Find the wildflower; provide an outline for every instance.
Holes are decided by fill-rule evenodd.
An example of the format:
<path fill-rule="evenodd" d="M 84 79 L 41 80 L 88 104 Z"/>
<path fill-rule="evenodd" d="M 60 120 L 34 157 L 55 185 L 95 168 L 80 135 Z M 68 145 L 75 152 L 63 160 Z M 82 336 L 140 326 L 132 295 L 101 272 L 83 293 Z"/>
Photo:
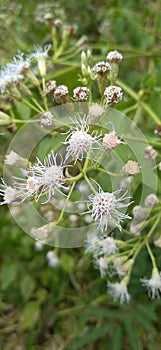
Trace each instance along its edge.
<path fill-rule="evenodd" d="M 45 45 L 44 50 L 42 47 L 38 46 L 35 47 L 35 52 L 31 53 L 29 56 L 30 59 L 36 59 L 41 76 L 44 77 L 46 76 L 46 61 L 48 57 L 48 53 L 51 47 L 51 44 L 47 45 Z"/>
<path fill-rule="evenodd" d="M 100 274 L 102 278 L 108 273 L 108 262 L 106 257 L 101 257 L 95 260 L 95 267 L 99 269 L 100 270 Z"/>
<path fill-rule="evenodd" d="M 124 178 L 120 181 L 120 187 L 124 190 L 128 189 L 133 180 L 133 177 L 132 176 L 128 176 Z"/>
<path fill-rule="evenodd" d="M 122 191 L 120 190 L 116 191 L 112 193 L 106 192 L 103 191 L 99 185 L 99 191 L 97 194 L 93 194 L 89 196 L 88 213 L 91 213 L 91 216 L 93 220 L 98 222 L 99 224 L 99 228 L 103 231 L 108 229 L 109 223 L 114 225 L 117 226 L 121 231 L 121 228 L 120 223 L 125 219 L 129 219 L 131 218 L 127 215 L 122 213 L 123 212 L 118 211 L 118 209 L 126 208 L 132 203 L 125 203 L 123 202 L 130 198 L 126 197 L 126 193 L 123 194 L 120 198 L 116 198 L 116 195 Z"/>
<path fill-rule="evenodd" d="M 41 116 L 40 121 L 41 128 L 42 127 L 47 126 L 51 126 L 53 122 L 53 116 L 51 112 L 49 111 L 44 112 Z"/>
<path fill-rule="evenodd" d="M 12 63 L 14 68 L 16 68 L 17 72 L 20 74 L 24 75 L 26 71 L 28 71 L 30 67 L 31 63 L 31 61 L 29 57 L 28 57 L 25 59 L 24 55 L 25 54 L 19 51 L 18 54 L 15 55 L 13 59 L 13 63 Z"/>
<path fill-rule="evenodd" d="M 116 104 L 122 100 L 123 93 L 121 88 L 117 86 L 113 86 L 115 85 L 107 87 L 106 88 L 104 92 L 104 95 L 106 100 L 106 104 L 107 106 L 111 106 L 115 104 Z"/>
<path fill-rule="evenodd" d="M 152 299 L 156 298 L 154 297 L 160 298 L 161 286 L 161 273 L 159 273 L 157 269 L 154 269 L 152 273 L 152 275 L 150 279 L 149 280 L 145 278 L 141 279 L 141 282 L 143 286 L 147 287 L 148 291 L 148 295 L 151 296 Z"/>
<path fill-rule="evenodd" d="M 87 101 L 89 97 L 90 90 L 86 87 L 76 87 L 73 91 L 73 98 L 77 101 Z"/>
<path fill-rule="evenodd" d="M 138 163 L 134 161 L 130 160 L 125 164 L 124 168 L 123 166 L 123 171 L 129 175 L 134 175 L 140 172 L 140 167 Z"/>
<path fill-rule="evenodd" d="M 37 157 L 37 163 L 31 167 L 30 171 L 31 170 L 35 179 L 38 179 L 41 185 L 41 193 L 45 193 L 48 192 L 48 199 L 49 201 L 54 194 L 55 189 L 59 191 L 59 189 L 64 188 L 65 179 L 63 174 L 63 170 L 65 167 L 65 165 L 63 165 L 63 160 L 60 154 L 60 165 L 57 164 L 58 153 L 56 156 L 52 150 L 51 153 L 45 158 L 44 163 L 44 165 Z"/>
<path fill-rule="evenodd" d="M 15 181 L 14 186 L 18 192 L 19 194 L 19 198 L 23 198 L 20 200 L 24 201 L 28 198 L 34 196 L 36 200 L 37 199 L 39 191 L 40 188 L 42 184 L 40 179 L 34 175 L 29 175 L 30 171 L 29 169 L 27 172 L 27 178 L 24 178 L 14 177 Z"/>
<path fill-rule="evenodd" d="M 136 205 L 138 206 L 134 206 L 133 211 L 132 209 L 133 217 L 138 221 L 143 221 L 147 216 L 147 210 L 140 205 Z"/>
<path fill-rule="evenodd" d="M 0 196 L 3 196 L 3 200 L 4 201 L 0 202 L 0 205 L 7 204 L 9 205 L 10 204 L 15 201 L 16 201 L 18 193 L 16 189 L 10 186 L 7 186 L 3 179 L 2 180 L 2 186 L 1 184 L 2 189 L 0 189 Z"/>
<path fill-rule="evenodd" d="M 153 208 L 156 204 L 158 204 L 159 201 L 157 196 L 154 194 L 152 193 L 150 194 L 145 198 L 144 202 L 145 206 L 149 208 Z"/>
<path fill-rule="evenodd" d="M 123 142 L 118 138 L 118 137 L 115 131 L 113 130 L 114 131 L 110 132 L 109 133 L 104 135 L 103 141 L 103 145 L 106 150 L 110 150 L 116 147 Z"/>
<path fill-rule="evenodd" d="M 68 101 L 69 95 L 69 91 L 67 86 L 63 85 L 60 85 L 55 89 L 54 94 L 54 99 L 56 103 L 66 103 Z"/>
<path fill-rule="evenodd" d="M 5 164 L 15 166 L 22 168 L 26 168 L 30 166 L 31 163 L 26 159 L 25 159 L 22 157 L 17 153 L 12 150 L 11 149 L 10 153 L 8 153 L 5 157 Z"/>
<path fill-rule="evenodd" d="M 72 223 L 76 223 L 78 220 L 78 215 L 74 214 L 71 214 L 69 217 L 69 221 Z"/>
<path fill-rule="evenodd" d="M 114 283 L 108 282 L 108 284 L 107 285 L 109 294 L 114 298 L 114 302 L 115 301 L 118 299 L 120 299 L 120 303 L 123 304 L 125 302 L 129 303 L 130 299 L 130 296 L 128 292 L 126 284 L 124 284 L 124 280 L 123 280 L 119 283 Z"/>
<path fill-rule="evenodd" d="M 98 254 L 99 241 L 99 237 L 94 233 L 95 234 L 91 233 L 93 234 L 88 234 L 87 237 L 85 244 L 86 244 L 86 248 L 85 253 L 91 252 L 94 253 L 95 256 L 99 255 Z"/>
<path fill-rule="evenodd" d="M 154 160 L 155 160 L 158 154 L 156 150 L 151 146 L 150 145 L 146 147 L 144 151 L 144 155 L 145 159 Z"/>
<path fill-rule="evenodd" d="M 107 62 L 102 61 L 97 63 L 96 63 L 94 67 L 93 66 L 93 71 L 98 75 L 102 76 L 107 75 L 108 71 L 110 71 L 111 67 L 109 63 Z"/>
<path fill-rule="evenodd" d="M 42 251 L 43 249 L 43 243 L 42 243 L 39 241 L 35 241 L 35 250 L 38 251 Z"/>
<path fill-rule="evenodd" d="M 30 233 L 32 236 L 33 237 L 37 240 L 44 241 L 47 239 L 50 234 L 50 224 L 52 223 L 48 224 L 38 228 L 32 228 Z"/>
<path fill-rule="evenodd" d="M 97 103 L 94 103 L 90 105 L 89 110 L 89 114 L 93 122 L 94 120 L 94 122 L 101 117 L 105 110 L 104 111 L 104 107 L 103 107 Z"/>
<path fill-rule="evenodd" d="M 46 256 L 48 263 L 49 266 L 52 267 L 56 267 L 60 264 L 59 259 L 54 251 L 48 251 Z"/>
<path fill-rule="evenodd" d="M 39 82 L 38 80 L 32 71 L 30 70 L 31 60 L 32 56 L 31 58 L 30 55 L 26 58 L 24 57 L 24 53 L 20 52 L 18 52 L 18 54 L 14 56 L 13 61 L 13 63 L 9 65 L 13 68 L 14 73 L 15 72 L 17 72 L 17 73 L 20 77 L 24 78 L 24 76 L 35 86 L 39 86 Z"/>
<path fill-rule="evenodd" d="M 122 61 L 123 57 L 121 53 L 120 53 L 116 50 L 114 51 L 110 51 L 107 56 L 108 57 L 106 57 L 109 62 L 112 63 L 118 63 Z"/>
<path fill-rule="evenodd" d="M 19 74 L 19 72 L 14 67 L 12 64 L 6 64 L 6 66 L 1 70 L 0 75 L 0 91 L 1 93 L 5 93 L 5 92 L 9 94 L 18 100 L 21 101 L 21 95 L 18 90 L 16 86 L 17 85 L 19 81 L 23 79 L 23 75 Z"/>
<path fill-rule="evenodd" d="M 43 91 L 43 93 L 44 95 L 53 94 L 54 90 L 55 92 L 56 86 L 56 81 L 55 80 L 51 80 L 47 82 Z"/>
<path fill-rule="evenodd" d="M 96 135 L 94 137 L 94 133 L 89 134 L 89 132 L 88 119 L 81 119 L 75 122 L 76 128 L 76 130 L 71 130 L 64 143 L 66 146 L 67 144 L 67 151 L 66 158 L 67 160 L 70 156 L 77 160 L 77 159 L 82 160 L 84 155 L 93 150 L 94 149 L 93 145 L 96 144 L 98 148 L 102 147 L 99 145 L 98 139 L 99 141 L 100 136 Z"/>

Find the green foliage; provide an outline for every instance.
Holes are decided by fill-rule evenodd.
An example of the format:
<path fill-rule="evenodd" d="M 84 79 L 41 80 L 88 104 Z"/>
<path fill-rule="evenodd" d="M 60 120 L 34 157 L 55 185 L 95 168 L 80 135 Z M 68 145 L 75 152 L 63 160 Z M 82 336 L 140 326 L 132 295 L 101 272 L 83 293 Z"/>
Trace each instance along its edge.
<path fill-rule="evenodd" d="M 121 306 L 110 299 L 106 293 L 105 280 L 101 279 L 97 270 L 93 268 L 91 256 L 84 256 L 84 250 L 80 248 L 69 250 L 61 249 L 57 251 L 61 265 L 53 269 L 47 265 L 46 254 L 52 247 L 44 246 L 42 251 L 35 250 L 35 241 L 26 235 L 12 220 L 7 209 L 0 207 L 1 213 L 0 227 L 1 231 L 0 245 L 1 257 L 0 280 L 0 348 L 6 350 L 75 350 L 79 349 L 88 350 L 154 350 L 160 350 L 161 304 L 160 300 L 151 302 L 143 293 L 143 289 L 138 283 L 139 276 L 150 275 L 151 267 L 148 255 L 144 250 L 140 253 L 130 281 L 130 289 L 134 297 L 131 304 Z M 110 49 L 119 49 L 124 54 L 124 60 L 121 64 L 120 79 L 126 86 L 131 88 L 131 94 L 125 90 L 125 100 L 119 104 L 118 109 L 133 119 L 160 153 L 160 139 L 158 135 L 154 135 L 154 128 L 157 124 L 156 117 L 160 119 L 161 95 L 160 79 L 161 71 L 160 56 L 161 20 L 160 1 L 153 2 L 124 0 L 113 1 L 97 0 L 70 1 L 60 0 L 56 2 L 50 1 L 46 2 L 48 9 L 51 5 L 58 6 L 52 10 L 54 14 L 60 9 L 62 21 L 72 24 L 78 24 L 78 32 L 71 40 L 72 46 L 81 35 L 87 35 L 89 40 L 89 48 L 93 49 L 96 58 L 103 59 Z M 19 49 L 27 53 L 32 49 L 35 43 L 44 44 L 51 41 L 50 27 L 46 22 L 41 23 L 36 20 L 35 15 L 39 2 L 17 0 L 13 1 L 5 0 L 1 1 L 0 24 L 1 48 L 0 47 L 1 64 L 10 61 L 12 57 Z M 49 73 L 49 78 L 57 79 L 58 84 L 68 84 L 70 93 L 77 84 L 77 80 L 80 69 L 79 64 L 80 50 L 71 59 L 64 63 L 56 62 L 54 73 L 52 64 Z M 1 101 L 1 110 L 10 111 L 12 106 L 15 116 L 24 121 L 35 115 L 28 106 L 17 101 L 15 108 L 9 98 L 5 102 L 2 96 Z M 38 156 L 43 158 L 47 151 L 53 148 L 57 149 L 66 136 L 62 135 L 53 139 L 48 136 L 38 145 Z M 3 127 L 1 131 L 5 133 L 1 142 L 1 170 L 2 168 L 2 159 L 15 132 L 12 128 Z M 134 199 L 139 202 L 141 187 L 138 186 L 134 194 Z M 159 267 L 161 268 L 161 255 L 154 250 Z M 145 109 L 144 101 L 155 112 L 155 116 Z M 157 190 L 161 193 L 161 176 L 158 171 L 159 182 Z M 100 184 L 104 187 L 105 177 L 101 175 Z M 121 150 L 123 160 L 126 156 L 123 144 Z M 73 195 L 73 200 L 77 200 L 77 192 Z M 135 100 L 134 91 L 139 99 Z M 86 42 L 82 49 L 86 49 Z M 93 91 L 96 96 L 98 91 Z"/>

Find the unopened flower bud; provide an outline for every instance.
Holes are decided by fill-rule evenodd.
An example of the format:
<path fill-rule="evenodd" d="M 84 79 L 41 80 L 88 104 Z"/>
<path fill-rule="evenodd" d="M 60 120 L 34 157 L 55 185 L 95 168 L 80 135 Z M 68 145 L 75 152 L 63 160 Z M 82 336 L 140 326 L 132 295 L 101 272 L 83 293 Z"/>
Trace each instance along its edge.
<path fill-rule="evenodd" d="M 156 159 L 158 153 L 157 152 L 153 147 L 149 145 L 149 146 L 146 147 L 144 151 L 144 155 L 145 159 L 154 160 Z"/>
<path fill-rule="evenodd" d="M 69 100 L 69 91 L 67 86 L 64 85 L 60 85 L 55 89 L 54 94 L 54 100 L 58 103 L 67 103 Z"/>
<path fill-rule="evenodd" d="M 140 167 L 138 163 L 134 161 L 130 160 L 125 164 L 124 168 L 123 166 L 123 171 L 129 175 L 134 175 L 138 173 L 140 173 Z"/>
<path fill-rule="evenodd" d="M 53 121 L 53 116 L 51 112 L 49 111 L 44 112 L 41 116 L 40 121 L 40 123 L 41 127 L 50 126 L 52 125 Z"/>
<path fill-rule="evenodd" d="M 136 219 L 138 221 L 143 221 L 147 216 L 147 210 L 140 205 L 137 205 L 136 207 L 135 205 L 132 211 L 134 219 Z"/>
<path fill-rule="evenodd" d="M 122 89 L 120 87 L 116 86 L 110 86 L 105 89 L 104 94 L 106 100 L 106 104 L 107 106 L 111 106 L 115 104 L 116 104 L 122 100 L 123 94 Z"/>
<path fill-rule="evenodd" d="M 86 87 L 78 87 L 74 89 L 73 92 L 73 98 L 77 101 L 87 101 L 89 97 L 90 90 Z"/>
<path fill-rule="evenodd" d="M 22 157 L 17 153 L 13 151 L 9 151 L 11 152 L 9 153 L 5 156 L 5 164 L 19 167 L 24 169 L 28 168 L 31 164 L 28 160 Z"/>
<path fill-rule="evenodd" d="M 153 208 L 154 206 L 158 204 L 159 201 L 157 196 L 154 194 L 152 193 L 150 194 L 145 198 L 144 202 L 145 206 L 149 208 Z"/>
<path fill-rule="evenodd" d="M 0 112 L 0 126 L 7 125 L 9 125 L 11 122 L 11 117 L 5 113 L 1 111 Z"/>

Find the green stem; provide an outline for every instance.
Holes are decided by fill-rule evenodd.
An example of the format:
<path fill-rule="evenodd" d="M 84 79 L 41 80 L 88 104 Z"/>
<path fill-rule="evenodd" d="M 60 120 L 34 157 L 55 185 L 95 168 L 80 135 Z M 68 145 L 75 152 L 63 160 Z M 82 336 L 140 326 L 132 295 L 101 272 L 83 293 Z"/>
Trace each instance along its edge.
<path fill-rule="evenodd" d="M 35 111 L 39 114 L 41 113 L 41 110 L 36 108 L 35 106 L 30 103 L 30 102 L 23 98 L 22 101 L 23 103 Z"/>
<path fill-rule="evenodd" d="M 76 183 L 77 182 L 73 182 L 73 183 L 67 197 L 64 205 L 61 212 L 59 217 L 56 223 L 57 224 L 61 221 L 66 207 L 67 202 L 69 199 L 71 195 L 73 190 Z"/>
<path fill-rule="evenodd" d="M 117 80 L 118 85 L 124 89 L 122 90 L 124 90 L 133 98 L 142 105 L 142 106 L 146 111 L 152 118 L 155 122 L 155 123 L 160 124 L 161 121 L 156 114 L 146 103 L 141 101 L 139 95 L 135 93 L 132 89 L 121 81 L 119 80 Z"/>

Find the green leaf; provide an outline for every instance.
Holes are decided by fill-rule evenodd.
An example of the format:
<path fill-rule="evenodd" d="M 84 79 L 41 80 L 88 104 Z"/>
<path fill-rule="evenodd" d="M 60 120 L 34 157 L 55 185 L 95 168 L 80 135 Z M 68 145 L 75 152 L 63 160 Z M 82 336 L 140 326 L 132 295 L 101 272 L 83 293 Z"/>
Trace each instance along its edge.
<path fill-rule="evenodd" d="M 136 330 L 136 329 L 131 322 L 131 321 L 126 319 L 123 323 L 125 330 L 128 340 L 130 346 L 130 350 L 140 350 L 139 342 L 138 340 L 138 336 Z"/>
<path fill-rule="evenodd" d="M 71 256 L 67 254 L 63 254 L 60 259 L 61 265 L 65 272 L 66 271 L 68 273 L 69 273 L 74 269 L 75 263 L 74 258 Z"/>
<path fill-rule="evenodd" d="M 104 323 L 101 327 L 97 328 L 96 327 L 89 330 L 85 333 L 81 334 L 81 337 L 77 338 L 71 346 L 70 348 L 69 346 L 69 350 L 77 350 L 82 348 L 88 344 L 93 342 L 101 338 L 106 335 L 108 331 L 112 328 L 112 324 L 110 324 Z"/>
<path fill-rule="evenodd" d="M 30 107 L 26 106 L 25 104 L 21 102 L 15 101 L 16 106 L 18 113 L 19 114 L 21 118 L 19 119 L 21 119 L 24 120 L 22 119 L 26 120 L 30 119 L 31 111 Z"/>
<path fill-rule="evenodd" d="M 39 319 L 40 315 L 40 307 L 38 303 L 33 301 L 34 302 L 28 302 L 22 311 L 20 317 L 20 326 L 22 331 L 26 330 L 27 329 L 32 329 L 35 323 L 36 324 Z"/>
<path fill-rule="evenodd" d="M 23 277 L 20 283 L 20 287 L 21 293 L 25 300 L 31 299 L 29 298 L 31 297 L 34 290 L 36 286 L 35 280 L 29 275 L 27 275 Z"/>
<path fill-rule="evenodd" d="M 122 331 L 121 327 L 116 325 L 116 326 L 113 333 L 110 343 L 110 350 L 122 350 Z"/>
<path fill-rule="evenodd" d="M 14 263 L 10 264 L 4 264 L 2 268 L 0 277 L 1 287 L 4 291 L 5 290 L 17 279 L 18 274 L 20 270 L 20 265 L 17 263 Z"/>

